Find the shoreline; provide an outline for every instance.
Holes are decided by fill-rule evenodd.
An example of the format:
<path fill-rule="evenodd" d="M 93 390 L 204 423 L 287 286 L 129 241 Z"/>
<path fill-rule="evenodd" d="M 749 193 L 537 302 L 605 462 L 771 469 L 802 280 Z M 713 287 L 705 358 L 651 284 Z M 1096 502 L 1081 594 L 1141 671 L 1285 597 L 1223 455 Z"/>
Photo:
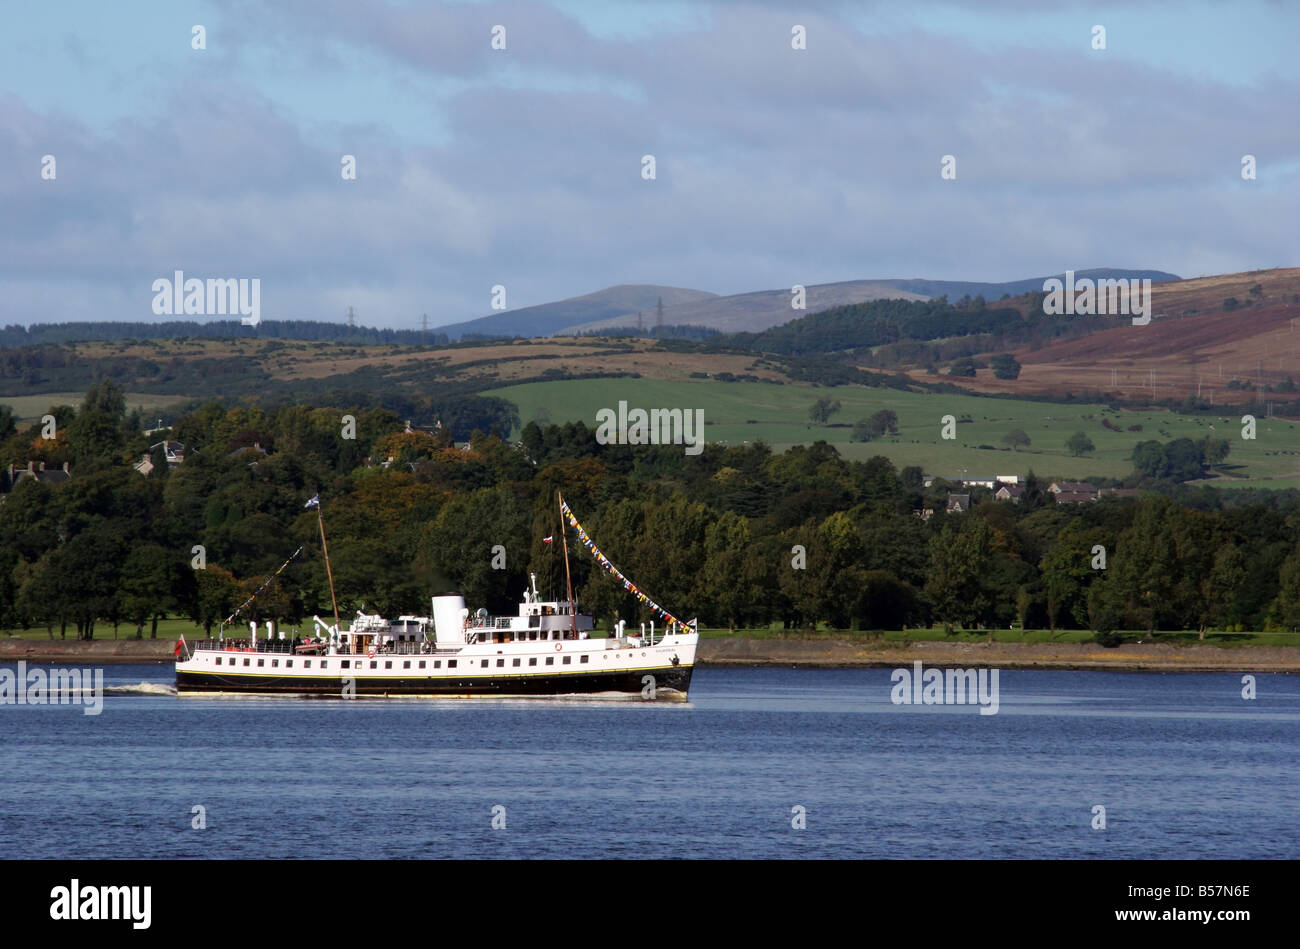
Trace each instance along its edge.
<path fill-rule="evenodd" d="M 1143 644 L 1128 643 L 1111 649 L 1091 643 L 960 643 L 931 641 L 908 643 L 847 641 L 830 638 L 811 640 L 723 638 L 701 640 L 697 654 L 697 665 L 722 667 L 891 668 L 910 665 L 918 660 L 935 667 L 981 666 L 1023 670 L 1036 669 L 1142 672 L 1300 673 L 1300 647 Z M 170 664 L 175 656 L 173 639 L 75 641 L 11 639 L 0 641 L 0 664 L 22 660 L 30 663 L 86 665 L 135 664 Z"/>
<path fill-rule="evenodd" d="M 726 666 L 783 666 L 821 668 L 898 668 L 919 661 L 934 667 L 980 666 L 1022 670 L 1037 669 L 1136 672 L 1261 672 L 1300 673 L 1300 646 L 1248 646 L 1226 647 L 1206 644 L 1176 645 L 1157 643 L 1127 643 L 1111 649 L 1092 643 L 966 643 L 931 641 L 905 643 L 834 640 L 758 640 L 727 638 L 702 641 L 696 658 L 699 665 Z"/>

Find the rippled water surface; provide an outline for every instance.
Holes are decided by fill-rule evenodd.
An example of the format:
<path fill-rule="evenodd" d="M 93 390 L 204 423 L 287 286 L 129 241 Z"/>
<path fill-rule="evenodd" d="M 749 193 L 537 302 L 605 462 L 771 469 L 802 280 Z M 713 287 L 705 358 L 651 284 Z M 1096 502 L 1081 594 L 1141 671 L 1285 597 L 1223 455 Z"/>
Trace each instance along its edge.
<path fill-rule="evenodd" d="M 1255 700 L 1244 700 L 1239 675 L 1167 675 L 1003 670 L 997 715 L 980 715 L 976 706 L 894 705 L 890 670 L 697 669 L 688 704 L 605 700 L 330 700 L 291 698 L 178 698 L 138 684 L 169 685 L 170 666 L 106 666 L 103 714 L 88 717 L 77 707 L 0 706 L 0 825 L 15 857 L 397 857 L 1077 858 L 1300 857 L 1300 677 L 1261 674 Z M 1094 805 L 1105 806 L 1106 829 L 1093 830 Z M 191 828 L 196 804 L 203 806 L 207 829 Z"/>

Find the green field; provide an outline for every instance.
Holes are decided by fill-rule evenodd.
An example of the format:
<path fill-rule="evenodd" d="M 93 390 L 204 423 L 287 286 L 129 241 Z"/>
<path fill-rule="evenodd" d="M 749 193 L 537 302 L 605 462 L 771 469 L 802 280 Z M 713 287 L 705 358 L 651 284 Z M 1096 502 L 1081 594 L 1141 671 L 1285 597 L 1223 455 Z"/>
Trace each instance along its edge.
<path fill-rule="evenodd" d="M 0 403 L 12 407 L 16 421 L 20 424 L 29 424 L 36 421 L 53 406 L 68 405 L 77 408 L 81 406 L 86 393 L 50 393 L 27 396 L 0 396 Z M 164 411 L 171 406 L 190 401 L 190 396 L 160 395 L 140 393 L 125 393 L 127 412 L 138 408 L 147 413 L 153 411 Z"/>
<path fill-rule="evenodd" d="M 1241 479 L 1216 479 L 1215 485 L 1300 487 L 1300 429 L 1294 421 L 1261 418 L 1255 441 L 1241 439 L 1240 416 L 1187 417 L 1167 411 L 1106 411 L 1103 406 L 848 387 L 820 388 L 773 384 L 612 379 L 529 383 L 485 392 L 514 402 L 524 423 L 540 416 L 556 423 L 581 420 L 594 428 L 596 410 L 626 401 L 630 408 L 703 408 L 707 441 L 733 444 L 762 439 L 778 453 L 791 446 L 825 439 L 851 460 L 885 454 L 899 468 L 914 464 L 937 476 L 991 477 L 998 474 L 1023 474 L 1029 469 L 1046 478 L 1124 477 L 1131 472 L 1130 454 L 1138 441 L 1214 436 L 1228 439 L 1232 450 L 1227 462 Z M 868 443 L 851 443 L 851 424 L 885 407 L 898 414 L 899 434 Z M 829 426 L 812 424 L 807 416 L 813 403 L 823 397 L 841 401 L 842 407 Z M 1075 459 L 1064 446 L 1067 438 L 1082 429 L 1097 447 L 1093 453 Z M 1030 447 L 1013 452 L 1002 444 L 1003 435 L 1019 427 L 1032 439 Z M 941 418 L 945 415 L 972 420 L 957 424 L 955 441 L 940 439 Z M 1115 432 L 1101 426 L 1105 418 L 1124 431 Z M 1141 431 L 1127 431 L 1129 425 L 1142 425 Z"/>

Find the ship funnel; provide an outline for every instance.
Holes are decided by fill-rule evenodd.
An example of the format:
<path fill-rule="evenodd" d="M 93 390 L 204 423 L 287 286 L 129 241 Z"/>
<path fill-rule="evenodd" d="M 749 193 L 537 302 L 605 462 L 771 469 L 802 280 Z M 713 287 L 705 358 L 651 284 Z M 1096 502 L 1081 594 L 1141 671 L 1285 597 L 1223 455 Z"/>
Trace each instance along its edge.
<path fill-rule="evenodd" d="M 463 645 L 465 641 L 465 621 L 468 615 L 464 598 L 455 592 L 431 598 L 436 638 L 438 646 L 448 646 Z"/>

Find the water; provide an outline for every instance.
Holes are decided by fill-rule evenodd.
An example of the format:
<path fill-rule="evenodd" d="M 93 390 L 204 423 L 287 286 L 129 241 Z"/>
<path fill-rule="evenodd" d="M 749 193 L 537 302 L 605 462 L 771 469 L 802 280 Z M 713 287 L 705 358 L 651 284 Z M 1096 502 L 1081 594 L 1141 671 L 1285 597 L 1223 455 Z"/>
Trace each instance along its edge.
<path fill-rule="evenodd" d="M 330 700 L 291 698 L 178 698 L 151 690 L 106 694 L 102 715 L 86 716 L 79 707 L 0 706 L 0 825 L 14 855 L 32 858 L 400 858 L 478 857 L 1000 858 L 1296 858 L 1299 854 L 1300 676 L 1259 675 L 1257 700 L 1243 700 L 1240 676 L 1002 671 L 998 714 L 983 716 L 972 706 L 896 706 L 890 703 L 890 670 L 700 669 L 687 704 L 576 700 Z M 107 687 L 170 683 L 170 666 L 107 666 Z M 1092 830 L 1094 804 L 1106 807 L 1106 830 Z M 195 805 L 205 808 L 206 830 L 191 827 Z M 495 805 L 504 806 L 505 829 L 492 829 Z M 794 807 L 804 807 L 806 829 L 793 829 Z"/>

